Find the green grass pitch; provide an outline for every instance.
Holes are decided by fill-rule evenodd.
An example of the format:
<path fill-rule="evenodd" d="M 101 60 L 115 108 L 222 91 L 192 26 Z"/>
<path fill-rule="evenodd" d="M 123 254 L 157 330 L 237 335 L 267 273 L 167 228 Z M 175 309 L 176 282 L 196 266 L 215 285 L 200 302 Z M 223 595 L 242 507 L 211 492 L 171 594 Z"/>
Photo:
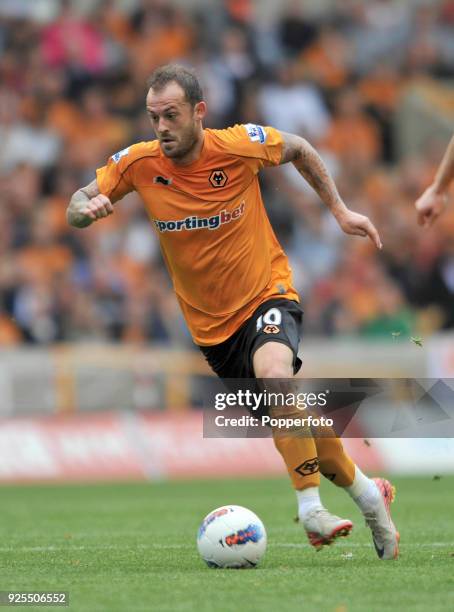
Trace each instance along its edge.
<path fill-rule="evenodd" d="M 401 556 L 397 562 L 381 562 L 376 558 L 368 531 L 349 497 L 325 481 L 321 487 L 325 504 L 332 512 L 353 519 L 355 527 L 351 536 L 318 553 L 308 546 L 302 528 L 292 520 L 295 513 L 294 495 L 286 479 L 201 481 L 165 483 L 47 486 L 4 486 L 0 488 L 0 590 L 69 590 L 70 610 L 93 612 L 177 611 L 196 610 L 215 612 L 254 611 L 380 612 L 386 610 L 433 612 L 454 610 L 454 477 L 427 478 L 394 478 L 398 496 L 393 506 L 393 516 L 401 534 Z M 229 503 L 244 505 L 257 513 L 264 521 L 268 534 L 268 550 L 260 566 L 251 570 L 210 570 L 198 557 L 195 541 L 197 528 L 202 518 L 215 507 Z M 43 607 L 26 609 L 50 610 L 66 609 Z"/>

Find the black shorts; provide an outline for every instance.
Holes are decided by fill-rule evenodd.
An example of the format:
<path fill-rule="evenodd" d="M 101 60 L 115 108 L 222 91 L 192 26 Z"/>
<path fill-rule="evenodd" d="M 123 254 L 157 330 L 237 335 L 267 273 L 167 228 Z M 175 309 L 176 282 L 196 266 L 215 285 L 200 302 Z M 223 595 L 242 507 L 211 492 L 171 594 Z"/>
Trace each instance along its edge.
<path fill-rule="evenodd" d="M 293 364 L 294 374 L 298 373 L 302 363 L 297 355 L 301 332 L 303 312 L 300 306 L 297 302 L 283 298 L 275 298 L 262 303 L 234 334 L 222 343 L 211 346 L 199 346 L 201 350 L 213 371 L 221 378 L 254 378 L 253 357 L 256 350 L 265 343 L 271 341 L 283 343 L 293 351 Z"/>

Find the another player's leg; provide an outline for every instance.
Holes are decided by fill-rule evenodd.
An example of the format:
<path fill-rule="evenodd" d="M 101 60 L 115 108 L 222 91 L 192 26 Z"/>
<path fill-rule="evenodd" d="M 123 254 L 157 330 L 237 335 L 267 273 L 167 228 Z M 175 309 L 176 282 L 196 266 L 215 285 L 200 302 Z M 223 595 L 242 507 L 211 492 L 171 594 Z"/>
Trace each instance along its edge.
<path fill-rule="evenodd" d="M 319 464 L 315 443 L 309 431 L 302 432 L 300 427 L 299 431 L 284 432 L 273 429 L 273 437 L 276 447 L 282 456 L 296 492 L 298 507 L 298 518 L 306 530 L 310 543 L 319 550 L 324 545 L 329 545 L 338 537 L 348 535 L 353 526 L 351 521 L 334 516 L 324 508 L 320 499 L 319 490 L 320 479 Z M 294 358 L 292 350 L 283 343 L 268 341 L 256 350 L 253 357 L 253 363 L 254 373 L 257 378 L 276 379 L 288 379 L 293 377 L 293 362 Z M 301 410 L 286 407 L 285 414 L 287 418 L 301 418 Z M 267 391 L 273 390 L 267 383 Z M 280 386 L 275 392 L 282 391 Z"/>
<path fill-rule="evenodd" d="M 371 479 L 364 475 L 360 469 L 355 465 L 344 449 L 341 440 L 336 437 L 322 437 L 315 438 L 321 473 L 335 484 L 343 488 L 348 492 L 363 514 L 367 524 L 371 530 L 375 549 L 380 559 L 387 560 L 397 558 L 399 551 L 399 535 L 390 516 L 390 505 L 395 496 L 395 491 L 390 482 L 382 478 Z"/>

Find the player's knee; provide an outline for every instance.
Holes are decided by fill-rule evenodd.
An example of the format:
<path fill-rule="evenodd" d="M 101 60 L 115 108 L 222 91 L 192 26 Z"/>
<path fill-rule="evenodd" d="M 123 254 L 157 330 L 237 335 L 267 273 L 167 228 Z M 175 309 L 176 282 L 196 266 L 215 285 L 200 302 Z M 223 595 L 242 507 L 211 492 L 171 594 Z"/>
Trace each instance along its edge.
<path fill-rule="evenodd" d="M 257 363 L 255 367 L 255 376 L 258 378 L 274 378 L 278 379 L 283 378 L 288 378 L 292 376 L 291 368 L 288 363 L 281 361 L 277 361 L 268 360 L 261 362 Z"/>
<path fill-rule="evenodd" d="M 290 348 L 282 343 L 269 342 L 258 348 L 254 355 L 253 361 L 254 373 L 257 378 L 289 378 L 293 376 L 293 354 Z"/>

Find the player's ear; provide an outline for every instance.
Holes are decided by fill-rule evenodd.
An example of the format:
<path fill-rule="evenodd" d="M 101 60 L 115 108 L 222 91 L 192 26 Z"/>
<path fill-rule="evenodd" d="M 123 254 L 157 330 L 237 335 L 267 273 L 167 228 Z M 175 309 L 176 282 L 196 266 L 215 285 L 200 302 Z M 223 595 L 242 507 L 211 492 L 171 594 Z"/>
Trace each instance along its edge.
<path fill-rule="evenodd" d="M 201 100 L 203 101 L 198 102 L 194 107 L 194 113 L 195 117 L 199 120 L 202 120 L 205 116 L 207 111 L 207 107 L 205 101 Z"/>

